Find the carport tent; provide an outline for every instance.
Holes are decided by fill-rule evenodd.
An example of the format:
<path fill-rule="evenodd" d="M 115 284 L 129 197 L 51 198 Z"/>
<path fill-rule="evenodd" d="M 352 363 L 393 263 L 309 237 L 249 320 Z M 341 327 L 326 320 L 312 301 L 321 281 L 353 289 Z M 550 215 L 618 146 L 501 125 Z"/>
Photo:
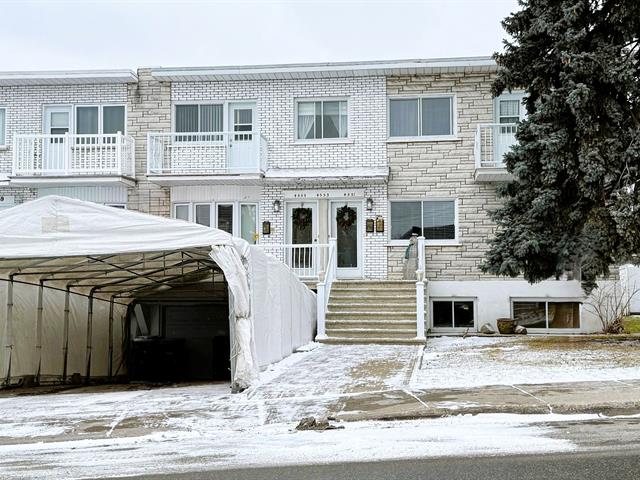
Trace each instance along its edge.
<path fill-rule="evenodd" d="M 228 283 L 235 322 L 232 329 L 235 365 L 232 379 L 237 388 L 245 388 L 256 379 L 257 367 L 252 339 L 249 284 L 246 262 L 249 244 L 222 231 L 186 222 L 133 212 L 57 196 L 49 196 L 0 212 L 0 275 L 6 284 L 6 306 L 2 336 L 4 350 L 0 362 L 5 381 L 10 382 L 13 375 L 40 374 L 42 367 L 42 350 L 47 345 L 42 333 L 46 326 L 46 299 L 54 290 L 58 299 L 64 296 L 64 309 L 57 308 L 64 331 L 63 346 L 63 376 L 67 373 L 68 347 L 71 340 L 70 323 L 74 301 L 81 297 L 86 305 L 86 345 L 84 375 L 91 376 L 94 345 L 93 319 L 97 302 L 108 305 L 108 346 L 109 350 L 108 375 L 113 373 L 114 316 L 135 299 L 146 294 L 218 277 L 223 273 Z M 19 315 L 24 310 L 18 301 L 35 304 L 35 325 Z M 33 345 L 35 353 L 25 360 L 18 357 L 20 339 Z M 20 285 L 32 286 L 22 295 L 15 294 Z"/>

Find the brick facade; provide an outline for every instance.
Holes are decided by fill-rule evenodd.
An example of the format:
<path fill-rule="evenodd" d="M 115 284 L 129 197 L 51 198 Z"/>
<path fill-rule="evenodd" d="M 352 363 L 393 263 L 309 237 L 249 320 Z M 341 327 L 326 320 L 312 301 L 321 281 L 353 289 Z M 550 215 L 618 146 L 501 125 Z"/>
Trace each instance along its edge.
<path fill-rule="evenodd" d="M 122 84 L 109 84 L 107 85 L 72 85 L 50 86 L 0 86 L 0 106 L 7 108 L 6 123 L 6 139 L 7 147 L 0 150 L 0 177 L 8 177 L 12 172 L 13 136 L 17 134 L 35 134 L 42 133 L 43 129 L 44 109 L 45 105 L 92 105 L 110 103 L 127 104 L 127 86 Z M 16 204 L 37 197 L 36 189 L 4 185 L 0 184 L 0 195 L 15 195 Z"/>

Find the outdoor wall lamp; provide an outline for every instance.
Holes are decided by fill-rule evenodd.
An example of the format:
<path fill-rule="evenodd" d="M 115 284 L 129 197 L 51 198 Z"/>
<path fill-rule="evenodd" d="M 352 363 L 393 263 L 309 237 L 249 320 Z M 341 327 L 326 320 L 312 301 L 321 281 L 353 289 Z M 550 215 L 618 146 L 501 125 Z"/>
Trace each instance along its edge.
<path fill-rule="evenodd" d="M 373 210 L 373 199 L 370 197 L 366 199 L 366 207 L 367 211 L 369 211 Z"/>
<path fill-rule="evenodd" d="M 275 200 L 273 203 L 273 212 L 276 213 L 280 212 L 281 204 L 279 200 Z"/>

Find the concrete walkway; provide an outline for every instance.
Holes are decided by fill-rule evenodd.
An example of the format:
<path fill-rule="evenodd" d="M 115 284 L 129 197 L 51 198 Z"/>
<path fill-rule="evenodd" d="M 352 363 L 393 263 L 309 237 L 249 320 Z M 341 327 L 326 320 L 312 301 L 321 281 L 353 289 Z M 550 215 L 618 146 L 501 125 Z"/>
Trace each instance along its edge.
<path fill-rule="evenodd" d="M 640 380 L 630 380 L 625 382 L 615 381 L 581 382 L 507 386 L 501 385 L 464 389 L 448 389 L 425 391 L 404 389 L 360 394 L 342 398 L 336 404 L 332 413 L 337 419 L 353 421 L 364 420 L 382 420 L 424 418 L 433 418 L 451 415 L 490 413 L 543 414 L 550 413 L 562 414 L 571 413 L 601 413 L 607 415 L 619 415 L 640 413 Z"/>

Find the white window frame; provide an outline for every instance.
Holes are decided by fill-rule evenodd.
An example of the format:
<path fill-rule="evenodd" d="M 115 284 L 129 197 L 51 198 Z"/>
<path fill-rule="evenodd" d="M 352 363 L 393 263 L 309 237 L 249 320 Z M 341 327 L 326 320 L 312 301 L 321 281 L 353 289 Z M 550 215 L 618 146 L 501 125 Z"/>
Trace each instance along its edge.
<path fill-rule="evenodd" d="M 242 205 L 251 205 L 255 206 L 256 210 L 256 219 L 255 230 L 254 235 L 258 235 L 255 240 L 255 244 L 258 244 L 260 239 L 259 217 L 260 213 L 260 206 L 258 202 L 246 201 L 238 201 L 236 207 L 238 212 L 237 219 L 238 217 L 237 228 L 237 237 L 242 238 L 241 209 Z"/>
<path fill-rule="evenodd" d="M 405 246 L 409 245 L 409 239 L 391 239 L 392 225 L 391 204 L 397 202 L 421 202 L 421 223 L 424 217 L 423 206 L 423 202 L 454 201 L 454 225 L 455 239 L 440 240 L 433 240 L 425 239 L 425 245 L 430 246 L 456 246 L 461 244 L 459 230 L 459 202 L 457 197 L 434 197 L 432 198 L 395 198 L 388 201 L 389 228 L 387 229 L 388 233 L 388 244 L 391 246 Z"/>
<path fill-rule="evenodd" d="M 178 205 L 179 206 L 187 206 L 188 208 L 188 218 L 186 221 L 192 222 L 193 220 L 193 204 L 189 202 L 178 202 L 172 204 L 172 218 L 174 219 L 178 219 L 176 213 Z"/>
<path fill-rule="evenodd" d="M 545 318 L 546 328 L 534 328 L 526 327 L 528 332 L 539 333 L 546 333 L 550 332 L 559 333 L 565 332 L 570 333 L 574 333 L 582 331 L 583 327 L 584 313 L 583 305 L 584 299 L 573 297 L 510 297 L 510 312 L 511 318 L 514 318 L 514 302 L 527 302 L 531 303 L 536 302 L 545 302 Z M 578 303 L 579 307 L 579 321 L 580 327 L 576 328 L 549 328 L 548 309 L 548 303 Z"/>
<path fill-rule="evenodd" d="M 526 116 L 526 112 L 522 103 L 525 93 L 524 91 L 504 93 L 499 96 L 494 98 L 493 106 L 494 110 L 494 122 L 499 124 L 500 116 L 500 111 L 499 109 L 501 100 L 518 100 L 520 104 L 519 115 L 519 120 L 522 121 Z"/>
<path fill-rule="evenodd" d="M 171 126 L 171 130 L 173 134 L 204 133 L 202 134 L 222 133 L 228 131 L 228 102 L 221 100 L 213 100 L 209 101 L 177 101 L 172 104 Z M 194 105 L 198 106 L 198 129 L 200 129 L 200 107 L 210 105 L 221 105 L 223 118 L 222 131 L 220 132 L 177 132 L 176 130 L 177 106 L 187 106 L 190 105 Z M 243 102 L 241 100 L 237 102 Z"/>
<path fill-rule="evenodd" d="M 76 104 L 72 105 L 72 113 L 70 133 L 75 134 L 76 130 L 77 112 L 77 108 L 98 108 L 98 132 L 94 135 L 104 135 L 103 128 L 103 107 L 124 107 L 124 128 L 123 135 L 127 135 L 127 108 L 126 104 L 118 103 L 102 103 L 100 104 Z M 50 107 L 54 107 L 57 105 L 46 105 Z M 94 134 L 86 134 L 90 136 Z"/>
<path fill-rule="evenodd" d="M 440 93 L 438 94 L 408 95 L 392 95 L 387 97 L 387 142 L 393 143 L 394 142 L 425 141 L 445 141 L 458 140 L 458 124 L 457 126 L 458 106 L 457 95 L 454 93 Z M 419 107 L 418 114 L 418 131 L 422 132 L 422 99 L 428 99 L 431 98 L 451 98 L 451 135 L 428 135 L 406 136 L 391 136 L 391 117 L 390 113 L 392 100 L 418 100 Z"/>
<path fill-rule="evenodd" d="M 215 205 L 211 202 L 193 202 L 191 209 L 193 218 L 190 221 L 197 223 L 197 206 L 209 206 L 209 217 L 210 223 L 209 227 L 213 227 L 214 222 L 215 224 L 215 219 L 212 217 L 215 212 Z"/>
<path fill-rule="evenodd" d="M 456 331 L 463 332 L 467 330 L 471 330 L 476 331 L 478 323 L 478 309 L 477 307 L 478 301 L 477 297 L 462 297 L 442 296 L 444 297 L 436 296 L 429 296 L 429 325 L 432 331 Z M 451 302 L 452 316 L 453 321 L 455 324 L 455 317 L 454 302 L 473 302 L 473 317 L 474 323 L 472 327 L 434 327 L 434 308 L 433 301 L 440 301 Z"/>
<path fill-rule="evenodd" d="M 294 99 L 293 125 L 294 139 L 293 137 L 294 144 L 338 144 L 353 143 L 351 135 L 352 134 L 351 121 L 351 102 L 349 97 L 302 97 Z M 318 102 L 333 102 L 331 101 L 346 102 L 347 108 L 347 136 L 345 137 L 310 139 L 298 139 L 298 107 L 299 103 Z"/>
<path fill-rule="evenodd" d="M 0 150 L 5 150 L 8 146 L 7 140 L 8 136 L 8 112 L 9 110 L 7 106 L 1 105 L 0 106 L 0 110 L 4 112 L 4 132 L 2 132 L 2 136 L 0 136 Z"/>

